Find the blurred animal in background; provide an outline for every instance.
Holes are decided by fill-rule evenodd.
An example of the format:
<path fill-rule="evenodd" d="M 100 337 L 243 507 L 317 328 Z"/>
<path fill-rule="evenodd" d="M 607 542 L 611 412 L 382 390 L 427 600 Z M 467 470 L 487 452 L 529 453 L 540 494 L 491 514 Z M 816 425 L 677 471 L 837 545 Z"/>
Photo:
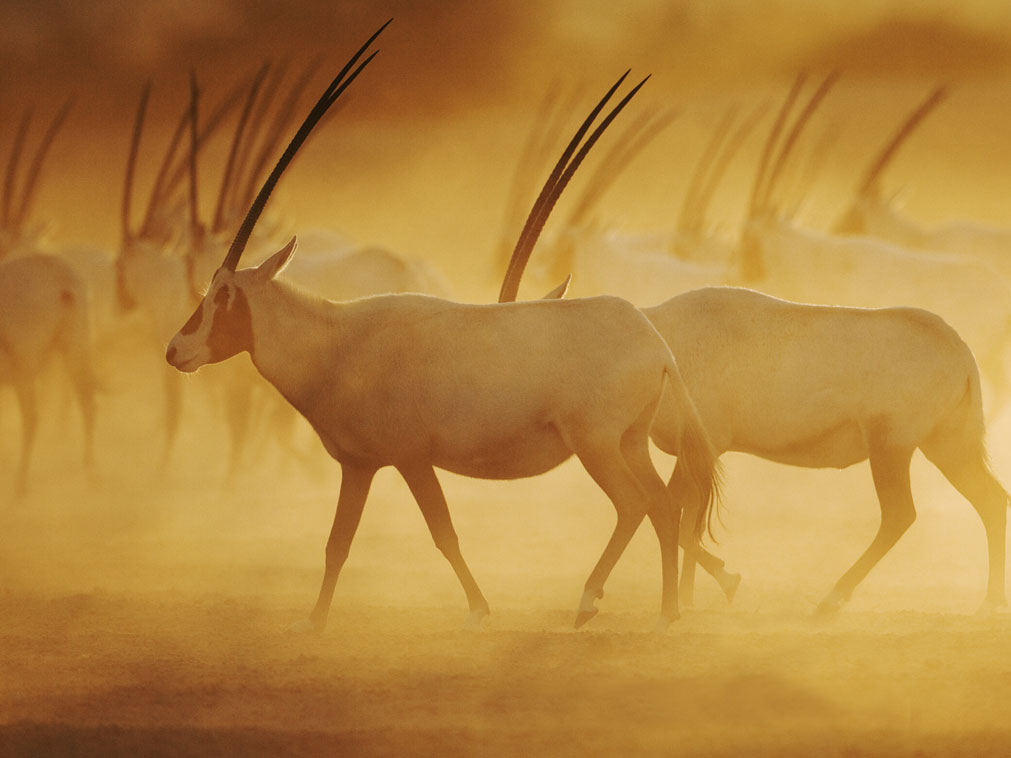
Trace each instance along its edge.
<path fill-rule="evenodd" d="M 867 235 L 890 241 L 911 250 L 938 251 L 985 265 L 1002 276 L 1005 284 L 1011 286 L 1011 230 L 985 226 L 981 224 L 950 222 L 931 228 L 921 227 L 902 215 L 895 205 L 894 197 L 887 197 L 881 185 L 881 176 L 893 162 L 900 149 L 922 123 L 948 96 L 948 87 L 941 86 L 936 88 L 912 111 L 868 166 L 849 207 L 840 216 L 833 228 L 834 233 L 845 235 Z"/>
<path fill-rule="evenodd" d="M 36 384 L 40 374 L 55 355 L 62 359 L 80 406 L 84 427 L 84 459 L 87 466 L 92 466 L 95 408 L 96 376 L 93 362 L 87 291 L 82 280 L 67 263 L 56 257 L 36 254 L 22 256 L 0 263 L 0 382 L 11 385 L 16 393 L 21 413 L 22 441 L 15 486 L 18 494 L 27 492 L 30 465 L 37 431 L 38 416 Z"/>
<path fill-rule="evenodd" d="M 909 306 L 922 308 L 943 317 L 971 347 L 988 388 L 988 415 L 995 416 L 1011 397 L 1011 288 L 992 269 L 970 258 L 906 248 L 868 237 L 839 237 L 803 229 L 782 216 L 775 194 L 805 126 L 836 81 L 834 75 L 824 79 L 802 108 L 786 134 L 780 139 L 806 79 L 799 75 L 781 109 L 763 150 L 741 236 L 731 283 L 747 285 L 793 301 L 868 307 Z"/>
<path fill-rule="evenodd" d="M 93 440 L 97 381 L 94 364 L 89 294 L 82 279 L 68 262 L 58 257 L 41 253 L 42 226 L 31 227 L 28 223 L 46 160 L 55 139 L 67 119 L 72 103 L 68 100 L 56 113 L 41 136 L 23 179 L 20 175 L 22 155 L 31 132 L 31 110 L 26 110 L 15 136 L 6 168 L 0 216 L 0 383 L 10 385 L 15 390 L 21 417 L 21 448 L 15 483 L 16 494 L 23 495 L 27 490 L 38 425 L 39 379 L 55 355 L 63 361 L 82 415 L 84 458 L 89 469 L 93 464 Z"/>

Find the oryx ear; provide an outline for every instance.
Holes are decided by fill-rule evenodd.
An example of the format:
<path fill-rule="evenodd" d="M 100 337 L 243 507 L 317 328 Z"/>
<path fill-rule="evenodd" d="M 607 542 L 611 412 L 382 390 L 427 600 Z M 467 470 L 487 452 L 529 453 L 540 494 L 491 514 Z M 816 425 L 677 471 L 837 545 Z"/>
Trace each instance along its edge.
<path fill-rule="evenodd" d="M 257 267 L 257 276 L 264 281 L 273 279 L 281 273 L 288 264 L 297 247 L 297 237 L 293 236 L 284 248 L 271 256 Z"/>
<path fill-rule="evenodd" d="M 563 282 L 563 283 L 540 298 L 546 300 L 551 299 L 563 299 L 567 293 L 568 290 L 571 283 L 572 276 L 570 273 Z"/>

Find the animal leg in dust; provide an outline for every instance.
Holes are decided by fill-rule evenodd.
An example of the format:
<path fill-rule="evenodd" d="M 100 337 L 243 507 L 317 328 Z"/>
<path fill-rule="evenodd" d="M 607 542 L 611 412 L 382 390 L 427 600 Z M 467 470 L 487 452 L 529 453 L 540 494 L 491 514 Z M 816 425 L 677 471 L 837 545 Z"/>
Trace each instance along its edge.
<path fill-rule="evenodd" d="M 829 614 L 839 609 L 844 602 L 848 601 L 854 589 L 915 521 L 916 514 L 910 486 L 910 465 L 913 449 L 906 447 L 896 448 L 885 442 L 871 441 L 869 454 L 872 476 L 881 511 L 881 521 L 878 532 L 867 549 L 840 579 L 825 599 L 819 604 L 817 612 L 822 615 Z"/>
<path fill-rule="evenodd" d="M 933 462 L 949 481 L 972 505 L 977 512 L 983 524 L 987 539 L 989 568 L 985 607 L 1000 607 L 1006 605 L 1005 586 L 1006 526 L 1007 522 L 1008 494 L 992 473 L 979 446 L 965 446 L 956 442 L 949 436 L 922 448 L 927 458 Z"/>
<path fill-rule="evenodd" d="M 363 509 L 375 472 L 374 468 L 359 468 L 344 464 L 342 468 L 342 478 L 335 518 L 326 547 L 324 576 L 316 605 L 310 615 L 309 624 L 317 631 L 322 631 L 325 625 L 339 574 L 348 556 L 351 543 L 359 525 Z"/>
<path fill-rule="evenodd" d="M 464 590 L 468 601 L 470 613 L 467 625 L 472 627 L 480 625 L 481 620 L 489 614 L 489 607 L 469 569 L 460 551 L 458 537 L 454 529 L 444 495 L 433 468 L 427 464 L 414 467 L 404 467 L 399 469 L 417 502 L 426 522 L 436 546 L 448 560 L 457 576 Z"/>
<path fill-rule="evenodd" d="M 694 587 L 696 566 L 699 565 L 717 581 L 729 602 L 733 601 L 741 581 L 741 574 L 726 571 L 724 561 L 703 548 L 695 536 L 700 503 L 700 495 L 697 488 L 686 474 L 686 469 L 678 462 L 667 486 L 673 503 L 681 505 L 681 521 L 679 542 L 684 551 L 679 590 L 681 607 L 692 607 L 694 603 Z"/>

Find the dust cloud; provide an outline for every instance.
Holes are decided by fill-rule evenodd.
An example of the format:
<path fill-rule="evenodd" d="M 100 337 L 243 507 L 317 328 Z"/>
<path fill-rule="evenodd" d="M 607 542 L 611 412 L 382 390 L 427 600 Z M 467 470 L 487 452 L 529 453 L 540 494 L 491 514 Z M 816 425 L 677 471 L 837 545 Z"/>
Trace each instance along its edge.
<path fill-rule="evenodd" d="M 987 577 L 986 542 L 977 514 L 921 455 L 912 462 L 918 520 L 833 620 L 812 619 L 813 608 L 874 537 L 880 515 L 867 462 L 842 471 L 788 468 L 733 452 L 725 456 L 725 501 L 713 548 L 744 581 L 731 606 L 711 579 L 699 571 L 695 603 L 664 637 L 649 634 L 659 601 L 659 552 L 650 529 L 640 529 L 609 581 L 599 616 L 577 633 L 570 629 L 578 595 L 613 526 L 613 507 L 573 460 L 535 480 L 487 482 L 440 475 L 464 554 L 493 610 L 484 632 L 464 633 L 465 598 L 404 485 L 391 469 L 379 473 L 338 586 L 327 631 L 317 639 L 286 634 L 314 602 L 341 475 L 307 426 L 281 419 L 273 389 L 259 384 L 251 399 L 250 431 L 234 471 L 227 417 L 233 369 L 212 365 L 187 378 L 169 373 L 141 318 L 120 319 L 111 306 L 112 288 L 94 291 L 100 383 L 94 470 L 84 468 L 81 418 L 58 361 L 38 378 L 40 425 L 27 496 L 13 496 L 21 418 L 9 384 L 0 391 L 0 755 L 516 755 L 984 755 L 1009 751 L 1011 626 L 1005 613 L 977 615 Z M 221 97 L 268 58 L 294 71 L 321 60 L 300 112 L 362 36 L 393 15 L 378 57 L 285 176 L 267 211 L 279 245 L 292 233 L 338 232 L 356 245 L 379 244 L 436 267 L 459 300 L 493 300 L 503 269 L 497 254 L 515 162 L 550 85 L 575 95 L 571 126 L 622 70 L 654 75 L 630 108 L 680 113 L 618 179 L 594 212 L 594 229 L 653 241 L 673 234 L 683 194 L 712 131 L 729 106 L 779 105 L 796 71 L 843 72 L 798 152 L 821 165 L 808 185 L 800 167 L 787 172 L 799 225 L 825 231 L 845 208 L 870 156 L 933 85 L 947 82 L 951 95 L 906 144 L 883 178 L 908 217 L 927 228 L 958 219 L 1011 228 L 1006 202 L 1011 162 L 1011 13 L 1004 4 L 923 2 L 648 2 L 602 3 L 290 2 L 49 2 L 0 4 L 0 154 L 6 158 L 24 107 L 34 108 L 33 139 L 67 98 L 75 104 L 46 164 L 30 219 L 47 251 L 110 259 L 119 243 L 119 204 L 134 108 L 146 80 L 154 86 L 137 175 L 141 197 L 153 184 L 164 146 L 185 106 L 191 65 L 209 102 Z M 714 196 L 709 222 L 715 238 L 736 238 L 770 114 L 746 142 Z M 999 479 L 1011 484 L 1011 414 L 988 394 L 990 458 Z M 203 213 L 209 215 L 229 146 L 231 123 L 201 154 Z M 548 260 L 566 233 L 549 222 L 522 292 L 549 290 Z M 182 419 L 178 439 L 165 453 L 164 385 L 182 385 Z M 577 177 L 552 219 L 564 218 L 583 188 Z M 600 280 L 576 275 L 575 295 L 603 293 Z M 866 286 L 884 300 L 895 283 L 875 280 Z M 674 461 L 653 450 L 658 470 L 668 477 Z"/>

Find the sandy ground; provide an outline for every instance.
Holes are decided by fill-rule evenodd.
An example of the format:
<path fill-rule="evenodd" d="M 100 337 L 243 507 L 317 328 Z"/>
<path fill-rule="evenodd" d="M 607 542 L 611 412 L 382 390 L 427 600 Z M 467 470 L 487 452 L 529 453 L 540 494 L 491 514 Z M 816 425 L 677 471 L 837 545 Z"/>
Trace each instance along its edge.
<path fill-rule="evenodd" d="M 329 627 L 321 637 L 293 636 L 286 627 L 306 614 L 315 596 L 339 475 L 334 465 L 280 464 L 277 450 L 250 451 L 250 464 L 232 486 L 223 485 L 223 435 L 210 416 L 186 424 L 170 465 L 159 470 L 159 442 L 148 426 L 157 413 L 149 398 L 120 392 L 104 399 L 121 414 L 100 427 L 100 477 L 88 479 L 76 462 L 77 424 L 73 416 L 46 424 L 30 496 L 0 509 L 0 756 L 446 755 L 995 755 L 1011 753 L 1011 616 L 975 616 L 986 576 L 982 530 L 972 511 L 920 460 L 914 469 L 920 520 L 835 620 L 819 623 L 809 616 L 814 603 L 865 546 L 876 528 L 876 509 L 865 465 L 842 472 L 799 471 L 729 455 L 726 521 L 717 549 L 746 579 L 733 606 L 728 608 L 713 582 L 700 573 L 697 603 L 664 637 L 650 633 L 659 597 L 659 564 L 654 537 L 642 529 L 613 575 L 598 617 L 577 633 L 570 625 L 583 580 L 605 541 L 614 516 L 579 466 L 569 464 L 539 479 L 505 484 L 444 478 L 465 553 L 493 608 L 484 632 L 463 632 L 465 603 L 451 571 L 433 546 L 404 486 L 391 471 L 380 475 L 337 593 Z M 198 417 L 212 407 L 193 383 L 189 408 Z M 996 429 L 998 450 L 1007 437 L 1006 423 Z"/>

